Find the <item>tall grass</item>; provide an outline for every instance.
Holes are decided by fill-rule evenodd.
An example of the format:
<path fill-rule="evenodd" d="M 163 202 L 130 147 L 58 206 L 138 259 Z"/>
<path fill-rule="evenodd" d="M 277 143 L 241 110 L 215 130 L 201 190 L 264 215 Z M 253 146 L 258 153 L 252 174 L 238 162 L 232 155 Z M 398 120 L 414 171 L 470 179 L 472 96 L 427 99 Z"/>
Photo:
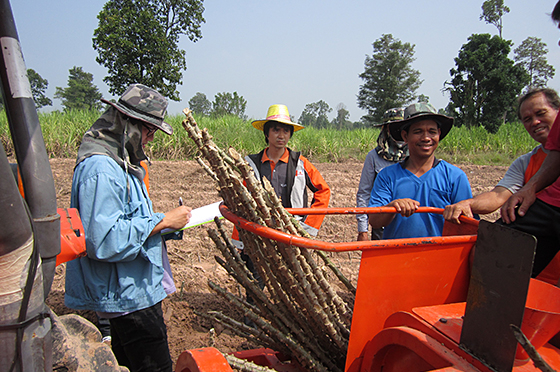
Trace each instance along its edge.
<path fill-rule="evenodd" d="M 501 126 L 496 134 L 491 134 L 481 127 L 470 128 L 462 127 L 454 127 L 441 143 L 438 149 L 438 156 L 447 160 L 453 163 L 467 163 L 483 165 L 508 165 L 518 156 L 529 151 L 538 145 L 529 135 L 520 122 L 508 123 Z"/>
<path fill-rule="evenodd" d="M 480 127 L 469 129 L 462 127 L 454 128 L 440 144 L 436 156 L 457 164 L 466 163 L 486 165 L 509 165 L 517 156 L 531 150 L 536 144 L 520 123 L 505 123 L 496 134 L 490 134 Z M 289 144 L 292 149 L 299 151 L 305 156 L 316 162 L 338 162 L 351 158 L 362 161 L 370 150 L 375 147 L 380 128 L 349 130 L 307 128 L 295 133 Z M 39 118 L 48 154 L 52 157 L 75 157 L 83 134 L 99 116 L 99 112 L 81 111 L 55 112 L 40 113 Z M 201 128 L 207 128 L 217 145 L 223 148 L 233 147 L 243 155 L 258 152 L 266 146 L 263 133 L 254 129 L 251 124 L 236 117 L 209 118 L 194 116 Z M 154 141 L 148 146 L 147 151 L 151 159 L 194 159 L 197 150 L 182 126 L 184 115 L 169 116 L 166 120 L 174 129 L 174 133 L 171 137 L 157 131 Z M 9 155 L 13 151 L 5 111 L 0 113 L 0 138 Z"/>
<path fill-rule="evenodd" d="M 47 113 L 39 113 L 38 115 L 47 152 L 52 157 L 75 157 L 83 135 L 84 133 L 99 116 L 99 112 L 95 111 L 77 110 L 73 110 L 65 112 L 55 111 Z M 0 137 L 8 155 L 13 154 L 13 147 L 8 126 L 5 109 L 0 112 Z"/>

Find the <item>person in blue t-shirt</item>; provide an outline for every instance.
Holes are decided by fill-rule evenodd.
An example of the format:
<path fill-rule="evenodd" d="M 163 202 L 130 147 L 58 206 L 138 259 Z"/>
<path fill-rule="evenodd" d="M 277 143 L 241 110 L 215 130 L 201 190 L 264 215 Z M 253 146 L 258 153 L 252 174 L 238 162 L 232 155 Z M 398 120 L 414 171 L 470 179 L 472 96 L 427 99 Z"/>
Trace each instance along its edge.
<path fill-rule="evenodd" d="M 376 178 L 368 207 L 395 207 L 398 213 L 372 214 L 368 216 L 370 224 L 374 229 L 384 227 L 383 239 L 438 236 L 442 234 L 444 220 L 442 215 L 427 213 L 415 213 L 419 206 L 444 208 L 448 205 L 472 197 L 471 187 L 465 173 L 457 167 L 435 157 L 435 152 L 441 139 L 447 135 L 453 126 L 453 118 L 439 114 L 430 103 L 415 103 L 405 109 L 403 120 L 390 123 L 389 130 L 396 141 L 406 141 L 410 155 L 400 163 L 384 168 Z"/>

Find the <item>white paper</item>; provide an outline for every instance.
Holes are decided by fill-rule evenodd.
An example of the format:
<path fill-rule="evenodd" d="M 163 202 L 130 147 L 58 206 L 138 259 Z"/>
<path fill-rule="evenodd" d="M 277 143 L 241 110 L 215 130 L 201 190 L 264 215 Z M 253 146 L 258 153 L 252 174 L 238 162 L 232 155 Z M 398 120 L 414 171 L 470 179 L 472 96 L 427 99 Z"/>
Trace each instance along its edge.
<path fill-rule="evenodd" d="M 220 201 L 198 208 L 191 210 L 191 217 L 188 223 L 182 228 L 177 230 L 169 229 L 165 229 L 161 231 L 162 235 L 170 233 L 176 231 L 187 229 L 192 227 L 197 226 L 213 221 L 215 217 L 222 219 L 223 217 L 219 210 Z"/>

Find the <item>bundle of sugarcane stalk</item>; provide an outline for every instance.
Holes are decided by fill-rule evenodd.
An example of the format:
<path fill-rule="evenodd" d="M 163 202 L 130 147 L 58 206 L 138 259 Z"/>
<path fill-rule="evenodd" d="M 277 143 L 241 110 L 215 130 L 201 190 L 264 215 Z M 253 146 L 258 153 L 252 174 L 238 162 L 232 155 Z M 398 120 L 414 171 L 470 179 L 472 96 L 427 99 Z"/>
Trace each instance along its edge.
<path fill-rule="evenodd" d="M 243 253 L 249 256 L 255 267 L 257 275 L 253 275 L 238 251 L 230 242 L 220 222 L 217 218 L 218 231 L 209 228 L 209 234 L 224 257 L 215 258 L 246 291 L 247 299 L 230 293 L 209 281 L 210 287 L 242 311 L 256 327 L 249 326 L 226 316 L 219 312 L 210 312 L 201 315 L 220 322 L 223 326 L 244 337 L 290 356 L 309 371 L 343 371 L 352 313 L 348 306 L 334 290 L 326 279 L 325 274 L 307 249 L 287 245 L 240 229 L 239 236 L 244 245 Z M 294 217 L 285 210 L 269 182 L 264 178 L 262 183 L 255 178 L 251 166 L 231 147 L 227 154 L 216 145 L 206 129 L 200 131 L 189 109 L 184 109 L 187 118 L 183 122 L 183 126 L 197 146 L 201 155 L 197 160 L 217 183 L 219 192 L 225 204 L 234 214 L 247 220 L 297 236 L 309 236 Z"/>

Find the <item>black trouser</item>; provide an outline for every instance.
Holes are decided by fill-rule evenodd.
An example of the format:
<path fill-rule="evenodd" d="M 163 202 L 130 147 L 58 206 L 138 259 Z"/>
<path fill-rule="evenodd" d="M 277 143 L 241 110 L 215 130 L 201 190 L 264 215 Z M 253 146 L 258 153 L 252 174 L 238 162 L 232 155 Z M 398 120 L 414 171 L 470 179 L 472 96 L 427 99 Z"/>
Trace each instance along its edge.
<path fill-rule="evenodd" d="M 504 224 L 501 219 L 496 222 L 504 225 L 535 236 L 537 239 L 537 247 L 533 266 L 532 277 L 536 277 L 549 264 L 560 249 L 560 208 L 555 207 L 537 199 L 522 218 L 516 213 L 516 220 L 510 224 Z"/>
<path fill-rule="evenodd" d="M 97 326 L 103 338 L 104 337 L 111 336 L 110 327 L 110 323 L 109 319 L 103 318 L 97 316 Z"/>
<path fill-rule="evenodd" d="M 380 229 L 372 229 L 371 236 L 371 240 L 382 240 L 383 238 L 383 233 L 384 229 L 382 228 L 378 228 Z"/>
<path fill-rule="evenodd" d="M 161 302 L 154 306 L 115 318 L 110 319 L 111 327 L 112 344 L 112 349 L 120 365 L 128 367 L 131 372 L 144 371 L 172 371 L 172 363 L 168 346 L 166 328 L 163 317 Z"/>

